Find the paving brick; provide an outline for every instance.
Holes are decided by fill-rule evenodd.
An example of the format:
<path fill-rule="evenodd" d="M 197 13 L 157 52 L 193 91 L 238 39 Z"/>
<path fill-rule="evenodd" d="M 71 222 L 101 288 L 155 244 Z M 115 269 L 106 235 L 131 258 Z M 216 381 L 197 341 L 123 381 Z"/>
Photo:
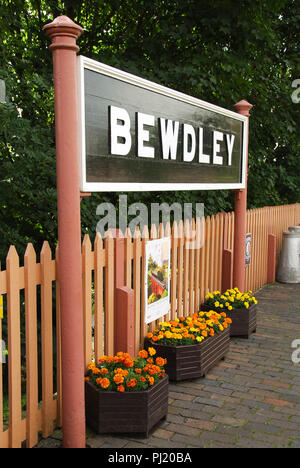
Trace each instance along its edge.
<path fill-rule="evenodd" d="M 224 434 L 222 433 L 204 431 L 200 436 L 200 441 L 205 442 L 213 442 L 213 441 L 225 443 L 228 445 L 233 445 L 237 436 L 237 435 Z"/>
<path fill-rule="evenodd" d="M 274 447 L 270 444 L 255 440 L 242 437 L 243 438 L 238 439 L 236 443 L 236 447 L 245 448 L 270 448 Z"/>
<path fill-rule="evenodd" d="M 218 400 L 213 400 L 208 398 L 198 397 L 194 399 L 194 403 L 198 403 L 211 406 L 215 406 L 220 408 L 223 404 L 224 403 Z"/>
<path fill-rule="evenodd" d="M 280 448 L 287 447 L 289 446 L 291 442 L 290 438 L 279 437 L 279 436 L 264 433 L 258 432 L 256 432 L 252 434 L 253 438 L 261 441 L 265 443 L 266 442 L 271 444 L 275 447 Z"/>
<path fill-rule="evenodd" d="M 215 429 L 215 425 L 213 422 L 209 421 L 201 420 L 199 419 L 187 418 L 185 422 L 186 425 L 200 429 L 212 431 Z"/>
<path fill-rule="evenodd" d="M 192 401 L 194 398 L 194 396 L 193 395 L 178 393 L 180 392 L 169 392 L 169 396 L 174 400 L 176 399 L 188 401 Z"/>
<path fill-rule="evenodd" d="M 210 391 L 213 393 L 221 394 L 222 395 L 227 396 L 225 395 L 230 395 L 232 394 L 232 390 L 226 389 L 223 387 L 213 387 L 205 386 L 203 389 L 203 390 Z"/>
<path fill-rule="evenodd" d="M 223 424 L 231 426 L 238 427 L 242 426 L 246 421 L 242 419 L 238 419 L 230 417 L 225 417 L 221 415 L 217 415 L 212 418 L 212 421 Z"/>
<path fill-rule="evenodd" d="M 149 445 L 144 444 L 139 442 L 133 441 L 129 442 L 124 446 L 125 449 L 130 448 L 149 448 Z"/>
<path fill-rule="evenodd" d="M 200 440 L 200 438 L 185 436 L 187 435 L 176 434 L 172 437 L 172 441 L 186 444 L 191 446 L 204 448 L 205 444 L 205 442 Z"/>
<path fill-rule="evenodd" d="M 199 429 L 194 427 L 190 427 L 189 425 L 185 424 L 178 425 L 174 424 L 170 424 L 168 427 L 168 430 L 173 432 L 174 433 L 190 436 L 195 436 L 195 437 L 199 435 L 200 431 Z"/>
<path fill-rule="evenodd" d="M 261 383 L 263 384 L 272 386 L 282 388 L 288 389 L 290 386 L 289 384 L 277 381 L 269 380 L 265 380 Z"/>
<path fill-rule="evenodd" d="M 168 430 L 159 428 L 160 429 L 155 430 L 155 431 L 152 435 L 158 438 L 165 439 L 170 439 L 174 432 L 172 432 L 172 429 Z M 168 427 L 168 428 L 173 425 L 171 423 Z"/>
<path fill-rule="evenodd" d="M 178 441 L 176 442 L 169 440 L 158 438 L 154 436 L 150 436 L 148 440 L 148 445 L 149 447 L 166 448 L 175 448 L 173 449 L 180 448 L 184 448 L 186 445 L 185 441 L 184 443 Z"/>
<path fill-rule="evenodd" d="M 247 391 L 247 387 L 243 386 L 236 385 L 227 383 L 225 382 L 226 383 L 222 383 L 221 388 L 227 389 L 229 390 L 241 392 L 245 392 Z"/>
<path fill-rule="evenodd" d="M 293 408 L 294 405 L 291 403 L 287 401 L 283 400 L 274 399 L 270 398 L 267 398 L 264 400 L 266 404 L 267 403 L 272 404 L 276 406 L 282 406 L 286 407 Z"/>
<path fill-rule="evenodd" d="M 252 422 L 248 423 L 244 426 L 245 430 L 249 430 L 252 432 L 259 432 L 276 434 L 280 434 L 282 431 L 282 427 L 277 426 L 277 427 L 270 424 L 266 424 L 255 422 Z"/>
<path fill-rule="evenodd" d="M 177 424 L 180 424 L 184 422 L 184 417 L 179 415 L 175 415 L 169 412 L 167 416 L 166 421 L 169 422 Z"/>

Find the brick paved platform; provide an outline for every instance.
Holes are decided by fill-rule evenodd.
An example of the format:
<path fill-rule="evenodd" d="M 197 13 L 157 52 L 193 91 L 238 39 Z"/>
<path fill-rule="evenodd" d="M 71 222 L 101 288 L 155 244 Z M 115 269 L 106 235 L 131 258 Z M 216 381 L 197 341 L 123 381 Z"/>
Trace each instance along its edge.
<path fill-rule="evenodd" d="M 137 448 L 154 447 L 167 448 L 200 447 L 215 448 L 224 447 L 281 448 L 285 447 L 300 448 L 300 364 L 293 364 L 291 357 L 293 350 L 291 346 L 292 341 L 300 338 L 300 284 L 294 285 L 275 284 L 264 288 L 256 295 L 259 301 L 258 324 L 257 332 L 248 339 L 232 339 L 229 352 L 225 360 L 217 366 L 204 378 L 170 385 L 169 413 L 166 420 L 153 430 L 148 439 L 137 436 L 98 436 L 87 429 L 87 444 L 92 448 Z M 61 431 L 56 431 L 51 438 L 41 441 L 37 447 L 59 447 L 61 443 Z"/>

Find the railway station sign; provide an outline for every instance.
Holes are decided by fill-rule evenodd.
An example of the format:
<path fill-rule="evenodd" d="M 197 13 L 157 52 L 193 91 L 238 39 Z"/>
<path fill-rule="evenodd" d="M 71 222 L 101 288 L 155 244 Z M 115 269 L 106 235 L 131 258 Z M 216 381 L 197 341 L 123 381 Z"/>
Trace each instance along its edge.
<path fill-rule="evenodd" d="M 246 165 L 247 117 L 165 87 L 84 57 L 78 56 L 80 159 L 81 174 L 80 189 L 85 192 L 104 191 L 139 191 L 241 189 L 245 187 Z"/>

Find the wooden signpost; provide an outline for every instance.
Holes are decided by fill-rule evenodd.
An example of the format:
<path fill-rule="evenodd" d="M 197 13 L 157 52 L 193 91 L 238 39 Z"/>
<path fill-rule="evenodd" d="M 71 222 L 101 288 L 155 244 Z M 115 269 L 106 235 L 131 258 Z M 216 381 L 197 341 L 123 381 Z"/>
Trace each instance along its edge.
<path fill-rule="evenodd" d="M 246 195 L 249 110 L 252 106 L 244 100 L 235 105 L 237 112 L 229 111 L 86 58 L 76 56 L 79 49 L 76 42 L 84 30 L 66 16 L 61 16 L 43 28 L 52 41 L 50 47 L 53 57 L 55 104 L 58 213 L 59 265 L 58 277 L 60 288 L 61 323 L 63 423 L 63 446 L 68 449 L 85 447 L 83 312 L 82 291 L 80 209 L 80 192 L 107 191 L 236 189 L 235 214 L 234 260 L 234 285 L 244 290 L 246 215 Z"/>

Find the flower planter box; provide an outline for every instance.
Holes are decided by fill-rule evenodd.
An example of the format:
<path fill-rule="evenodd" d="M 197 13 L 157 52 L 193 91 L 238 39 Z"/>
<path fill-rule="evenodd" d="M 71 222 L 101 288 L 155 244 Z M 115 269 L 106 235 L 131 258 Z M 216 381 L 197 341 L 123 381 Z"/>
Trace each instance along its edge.
<path fill-rule="evenodd" d="M 177 381 L 202 377 L 206 375 L 211 368 L 215 366 L 218 362 L 224 358 L 229 349 L 230 337 L 230 326 L 219 334 L 208 338 L 199 344 L 182 346 L 173 346 L 155 343 L 147 338 L 145 340 L 145 346 L 150 346 L 156 349 L 158 355 L 167 359 L 167 363 L 165 366 L 166 373 L 168 374 L 170 380 Z"/>
<path fill-rule="evenodd" d="M 168 376 L 167 376 L 153 386 L 144 391 L 137 391 L 120 393 L 111 391 L 102 391 L 97 389 L 94 385 L 89 382 L 85 382 L 86 421 L 89 426 L 98 434 L 105 433 L 145 433 L 147 438 L 151 428 L 167 415 L 168 407 Z"/>
<path fill-rule="evenodd" d="M 257 307 L 254 303 L 249 309 L 243 308 L 237 309 L 233 309 L 231 312 L 224 308 L 224 312 L 226 313 L 227 317 L 231 318 L 232 322 L 230 326 L 230 336 L 243 336 L 248 338 L 250 335 L 256 331 L 257 323 Z M 205 311 L 214 310 L 220 313 L 220 309 L 204 304 L 202 304 L 200 310 Z"/>

